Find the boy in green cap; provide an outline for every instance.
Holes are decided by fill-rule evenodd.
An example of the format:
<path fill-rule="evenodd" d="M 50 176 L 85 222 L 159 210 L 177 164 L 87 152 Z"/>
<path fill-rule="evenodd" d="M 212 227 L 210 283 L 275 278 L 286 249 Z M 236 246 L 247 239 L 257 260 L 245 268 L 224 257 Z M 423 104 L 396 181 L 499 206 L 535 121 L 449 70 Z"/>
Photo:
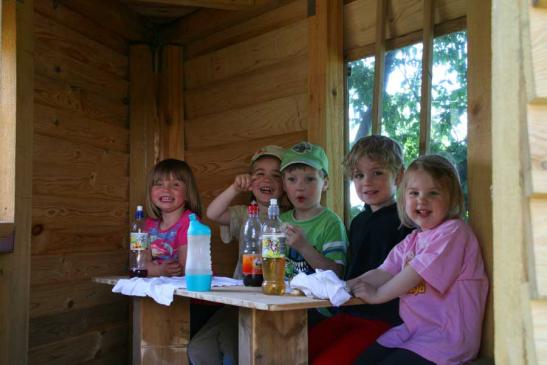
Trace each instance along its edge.
<path fill-rule="evenodd" d="M 284 154 L 280 168 L 283 179 L 283 187 L 294 209 L 283 213 L 280 217 L 283 222 L 287 224 L 286 232 L 288 249 L 287 256 L 288 260 L 289 276 L 302 272 L 309 274 L 314 273 L 315 269 L 332 270 L 339 276 L 343 278 L 348 242 L 344 225 L 341 219 L 331 210 L 321 205 L 321 196 L 328 188 L 328 160 L 324 150 L 319 146 L 304 141 L 295 145 Z"/>

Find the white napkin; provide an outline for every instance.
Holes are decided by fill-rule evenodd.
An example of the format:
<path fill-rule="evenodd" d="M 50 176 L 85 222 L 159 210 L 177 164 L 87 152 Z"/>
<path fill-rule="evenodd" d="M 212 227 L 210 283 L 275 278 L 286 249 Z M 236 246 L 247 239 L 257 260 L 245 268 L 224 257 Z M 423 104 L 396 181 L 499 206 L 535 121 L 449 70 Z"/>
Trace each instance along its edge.
<path fill-rule="evenodd" d="M 323 270 L 317 269 L 316 273 L 308 275 L 304 273 L 299 273 L 292 279 L 290 284 L 292 288 L 296 288 L 302 290 L 306 296 L 321 299 L 329 299 L 334 306 L 339 306 L 349 300 L 351 296 L 345 288 L 345 282 L 339 279 L 337 275 L 331 270 Z"/>
<path fill-rule="evenodd" d="M 154 299 L 157 303 L 165 305 L 170 305 L 173 300 L 174 291 L 177 289 L 186 289 L 186 282 L 185 277 L 161 277 L 146 278 L 119 279 L 115 286 L 113 287 L 112 292 L 120 293 L 126 295 L 143 297 L 148 296 Z M 242 280 L 238 280 L 225 277 L 213 277 L 211 287 L 232 286 L 243 285 Z"/>

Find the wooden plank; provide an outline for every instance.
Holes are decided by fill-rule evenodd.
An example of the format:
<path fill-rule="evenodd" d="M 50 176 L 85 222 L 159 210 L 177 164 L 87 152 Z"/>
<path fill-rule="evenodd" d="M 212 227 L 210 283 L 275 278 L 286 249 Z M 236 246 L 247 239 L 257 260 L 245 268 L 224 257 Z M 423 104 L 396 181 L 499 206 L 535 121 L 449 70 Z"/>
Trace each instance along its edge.
<path fill-rule="evenodd" d="M 40 104 L 36 104 L 34 116 L 34 129 L 36 133 L 50 137 L 59 138 L 78 144 L 85 144 L 104 149 L 127 153 L 129 152 L 129 132 L 128 128 L 98 121 L 75 115 L 69 112 Z"/>
<path fill-rule="evenodd" d="M 47 254 L 60 254 L 72 252 L 118 251 L 117 255 L 125 256 L 127 249 L 128 228 L 119 226 L 108 227 L 100 224 L 88 226 L 68 226 L 54 222 L 46 225 L 39 221 L 35 221 L 32 230 L 32 255 Z"/>
<path fill-rule="evenodd" d="M 492 119 L 496 124 L 492 131 L 492 150 L 493 172 L 492 186 L 493 214 L 493 259 L 494 265 L 492 282 L 504 285 L 493 285 L 495 354 L 496 363 L 509 363 L 513 361 L 525 363 L 527 358 L 523 337 L 525 329 L 522 315 L 508 315 L 508 313 L 523 313 L 523 305 L 520 294 L 521 286 L 525 281 L 528 263 L 526 255 L 525 230 L 528 223 L 524 220 L 526 203 L 522 183 L 524 152 L 527 148 L 523 135 L 526 131 L 525 108 L 521 90 L 525 90 L 525 84 L 521 66 L 521 40 L 518 32 L 514 31 L 520 27 L 520 4 L 511 0 L 495 0 L 492 5 L 497 9 L 492 16 L 492 61 L 492 104 Z"/>
<path fill-rule="evenodd" d="M 359 0 L 347 3 L 344 5 L 344 50 L 347 55 L 368 45 L 374 44 L 375 40 L 376 16 L 377 10 L 376 5 L 376 1 L 364 0 Z M 423 9 L 423 0 L 393 0 L 389 2 L 390 8 L 390 15 L 387 23 L 386 38 L 388 40 L 418 31 L 422 29 Z M 434 24 L 438 24 L 442 23 L 465 16 L 467 8 L 467 0 L 437 0 L 434 12 Z"/>
<path fill-rule="evenodd" d="M 533 335 L 535 346 L 535 357 L 537 361 L 536 364 L 539 365 L 547 365 L 547 302 L 546 298 L 541 300 L 535 300 L 531 302 L 531 307 L 533 327 Z"/>
<path fill-rule="evenodd" d="M 156 156 L 160 157 L 155 145 L 158 131 L 157 127 L 156 82 L 154 74 L 152 50 L 146 45 L 135 45 L 130 47 L 130 154 L 130 169 L 129 204 L 132 218 L 132 213 L 136 206 L 144 203 L 146 190 L 146 175 L 156 162 Z"/>
<path fill-rule="evenodd" d="M 127 210 L 127 203 L 105 200 L 48 196 L 34 196 L 32 212 L 33 224 L 42 224 L 46 229 L 50 224 L 54 227 L 71 226 L 87 226 L 98 225 L 104 227 L 115 227 L 126 226 L 128 213 Z"/>
<path fill-rule="evenodd" d="M 307 6 L 306 1 L 298 0 L 251 18 L 249 20 L 240 22 L 233 26 L 205 37 L 197 40 L 186 45 L 185 53 L 188 60 L 199 55 L 229 46 L 277 29 L 305 18 Z"/>
<path fill-rule="evenodd" d="M 64 54 L 91 66 L 96 69 L 116 75 L 122 78 L 127 78 L 127 56 L 116 52 L 95 41 L 68 28 L 52 20 L 37 13 L 35 15 L 35 37 L 52 49 L 59 53 Z"/>
<path fill-rule="evenodd" d="M 420 155 L 429 153 L 431 121 L 431 89 L 432 79 L 433 57 L 433 44 L 434 32 L 433 13 L 435 0 L 424 0 L 423 40 L 422 61 L 422 77 L 420 103 L 420 124 L 419 151 Z"/>
<path fill-rule="evenodd" d="M 147 30 L 139 16 L 121 2 L 108 0 L 95 0 L 91 2 L 87 0 L 56 0 L 60 3 L 86 17 L 98 25 L 104 27 L 130 41 L 149 41 L 150 36 L 147 32 Z M 107 23 L 104 19 L 108 19 Z"/>
<path fill-rule="evenodd" d="M 155 302 L 150 298 L 133 298 L 133 364 L 148 364 L 152 365 L 161 364 L 188 364 L 187 348 L 190 337 L 189 299 L 185 298 L 175 297 L 170 306 L 164 306 Z"/>
<path fill-rule="evenodd" d="M 34 364 L 54 365 L 55 364 L 79 364 L 85 361 L 92 360 L 120 347 L 126 346 L 129 332 L 127 324 L 117 324 L 102 329 L 98 329 L 85 334 L 60 341 L 59 342 L 46 344 L 29 350 L 29 363 Z"/>
<path fill-rule="evenodd" d="M 545 105 L 529 104 L 527 112 L 528 118 L 528 135 L 530 146 L 532 189 L 530 193 L 534 196 L 547 196 L 547 116 L 547 106 Z"/>
<path fill-rule="evenodd" d="M 222 81 L 210 86 L 187 91 L 185 102 L 186 118 L 192 119 L 209 114 L 225 111 L 230 109 L 239 108 L 291 95 L 300 94 L 307 91 L 307 56 L 300 56 L 296 58 L 254 71 L 248 74 Z"/>
<path fill-rule="evenodd" d="M 176 22 L 167 25 L 160 30 L 160 38 L 168 42 L 179 43 L 185 45 L 192 41 L 204 38 L 214 33 L 221 32 L 231 27 L 244 22 L 251 18 L 261 15 L 287 3 L 295 0 L 263 0 L 263 5 L 248 10 L 238 11 L 227 11 L 216 9 L 203 8 L 191 14 Z"/>
<path fill-rule="evenodd" d="M 372 111 L 372 134 L 380 134 L 381 132 L 383 96 L 384 73 L 385 61 L 385 40 L 387 17 L 387 7 L 388 2 L 383 0 L 377 0 L 376 13 L 376 19 L 375 54 L 375 63 L 373 96 Z"/>
<path fill-rule="evenodd" d="M 97 355 L 94 359 L 82 363 L 82 365 L 111 365 L 128 364 L 130 363 L 128 347 L 130 345 L 125 345 L 127 346 L 118 347 L 114 349 L 105 354 L 102 353 Z"/>
<path fill-rule="evenodd" d="M 528 16 L 529 26 L 529 42 L 531 62 L 531 76 L 527 80 L 528 101 L 536 103 L 547 103 L 547 27 L 544 26 L 547 22 L 547 8 L 539 8 L 529 7 Z M 528 34 L 523 34 L 523 37 L 527 36 Z"/>
<path fill-rule="evenodd" d="M 184 101 L 184 93 L 183 56 L 182 47 L 173 45 L 167 45 L 162 48 L 162 61 L 159 104 L 160 150 L 160 159 L 175 158 L 184 160 L 185 140 Z"/>
<path fill-rule="evenodd" d="M 117 125 L 126 128 L 128 115 L 127 106 L 119 102 L 115 102 L 98 94 L 96 94 L 75 86 L 39 75 L 35 75 L 34 80 L 34 86 L 35 102 L 44 105 L 70 112 L 79 117 L 83 117 Z"/>
<path fill-rule="evenodd" d="M 107 166 L 101 166 L 101 172 L 91 171 L 87 169 L 67 167 L 66 163 L 42 163 L 38 162 L 35 166 L 33 180 L 33 193 L 37 195 L 75 197 L 91 199 L 109 199 L 117 201 L 126 202 L 128 198 L 128 176 L 119 177 L 108 174 L 107 170 Z"/>
<path fill-rule="evenodd" d="M 31 261 L 31 286 L 79 282 L 87 280 L 95 276 L 110 275 L 123 275 L 127 274 L 128 260 L 128 255 L 123 252 L 117 251 L 104 251 L 106 252 L 83 253 L 74 253 L 32 256 Z"/>
<path fill-rule="evenodd" d="M 126 102 L 128 95 L 128 81 L 110 73 L 104 72 L 95 68 L 91 65 L 87 64 L 66 56 L 54 49 L 48 47 L 47 42 L 42 42 L 38 41 L 35 50 L 35 72 L 48 78 L 62 81 L 75 86 L 104 96 L 114 101 L 121 103 Z"/>
<path fill-rule="evenodd" d="M 87 145 L 79 144 L 48 136 L 35 135 L 35 142 L 34 160 L 38 163 L 49 163 L 82 169 L 89 171 L 90 177 L 110 174 L 111 177 L 118 177 L 121 181 L 128 176 L 128 154 L 115 151 L 111 151 Z"/>
<path fill-rule="evenodd" d="M 106 327 L 110 324 L 119 323 L 123 323 L 127 325 L 127 319 L 130 317 L 129 298 L 127 300 L 101 305 L 91 308 L 86 308 L 65 313 L 35 318 L 29 321 L 29 348 L 34 348 L 43 345 L 60 341 L 64 339 L 79 336 L 89 332 L 100 330 Z"/>
<path fill-rule="evenodd" d="M 126 297 L 111 292 L 112 288 L 103 285 L 99 285 L 88 280 L 82 282 L 44 285 L 33 287 L 30 296 L 30 319 L 46 316 L 65 313 L 86 308 L 92 308 L 101 305 L 111 304 L 127 300 Z"/>
<path fill-rule="evenodd" d="M 541 297 L 547 298 L 547 199 L 530 199 L 530 207 L 532 231 L 532 250 L 534 259 L 532 268 L 537 286 L 537 294 Z"/>
<path fill-rule="evenodd" d="M 343 216 L 345 207 L 344 196 L 344 176 L 341 161 L 345 149 L 344 138 L 344 87 L 343 36 L 343 1 L 319 0 L 314 3 L 313 16 L 308 17 L 308 62 L 309 66 L 308 89 L 308 140 L 313 143 L 317 143 L 324 148 L 329 159 L 329 188 L 324 199 L 326 205 L 339 215 Z"/>
<path fill-rule="evenodd" d="M 2 81 L 15 82 L 16 88 L 15 101 L 11 101 L 11 108 L 15 108 L 15 139 L 15 168 L 12 173 L 15 177 L 15 202 L 15 247 L 13 253 L 0 255 L 0 350 L 0 364 L 26 364 L 28 360 L 27 348 L 28 344 L 29 289 L 30 269 L 30 241 L 32 190 L 31 182 L 32 178 L 33 118 L 33 37 L 31 30 L 33 22 L 33 0 L 29 0 L 22 2 L 14 0 L 4 0 L 1 4 L 1 29 Z M 7 119 L 2 119 L 1 125 L 8 123 Z M 2 182 L 6 179 L 7 175 L 2 175 Z M 4 56 L 9 57 L 8 63 Z"/>
<path fill-rule="evenodd" d="M 131 3 L 140 4 L 156 4 L 171 5 L 184 6 L 199 7 L 219 9 L 232 10 L 238 10 L 247 9 L 251 8 L 255 6 L 255 0 L 130 0 Z M 258 3 L 262 3 L 259 0 Z"/>
<path fill-rule="evenodd" d="M 126 39 L 105 27 L 98 24 L 83 15 L 68 8 L 62 2 L 47 0 L 34 0 L 35 7 L 35 11 L 83 35 L 100 43 L 121 54 L 128 55 L 128 43 Z"/>
<path fill-rule="evenodd" d="M 190 150 L 231 143 L 245 143 L 249 140 L 262 138 L 274 135 L 280 135 L 307 131 L 308 120 L 307 115 L 307 94 L 299 94 L 280 98 L 247 107 L 230 110 L 219 113 L 207 115 L 200 118 L 185 120 L 187 136 L 193 136 L 186 141 L 186 147 Z"/>
<path fill-rule="evenodd" d="M 262 67 L 272 65 L 286 59 L 302 55 L 307 51 L 307 20 L 302 20 L 250 39 L 192 59 L 185 63 L 185 80 L 186 88 L 190 89 L 236 75 L 250 72 Z"/>
<path fill-rule="evenodd" d="M 239 364 L 246 364 L 307 364 L 307 314 L 305 310 L 297 310 L 285 312 L 267 312 L 244 308 L 240 308 L 239 313 Z M 264 328 L 269 328 L 268 334 L 260 330 Z"/>
<path fill-rule="evenodd" d="M 469 222 L 481 246 L 482 256 L 491 285 L 493 280 L 494 254 L 493 238 L 492 201 L 491 189 L 492 185 L 492 57 L 491 48 L 484 45 L 491 44 L 491 23 L 492 5 L 489 1 L 468 2 L 468 73 L 468 157 L 467 161 L 468 175 L 468 198 Z M 494 308 L 492 288 L 489 293 L 483 327 L 480 357 L 487 359 L 494 359 Z"/>

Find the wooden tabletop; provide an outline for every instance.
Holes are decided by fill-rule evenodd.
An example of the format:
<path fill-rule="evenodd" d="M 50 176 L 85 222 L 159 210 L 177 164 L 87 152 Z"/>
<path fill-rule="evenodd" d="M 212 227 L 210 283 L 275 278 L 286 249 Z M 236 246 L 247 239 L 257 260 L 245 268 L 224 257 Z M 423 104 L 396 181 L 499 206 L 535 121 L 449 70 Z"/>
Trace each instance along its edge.
<path fill-rule="evenodd" d="M 314 299 L 303 296 L 298 296 L 286 294 L 282 296 L 272 295 L 266 295 L 262 293 L 261 288 L 240 286 L 231 286 L 229 287 L 213 287 L 211 291 L 205 292 L 191 292 L 184 289 L 176 289 L 175 295 L 242 307 L 270 311 L 280 311 L 326 307 L 330 307 L 333 305 L 327 300 Z M 107 277 L 94 277 L 93 281 L 104 284 L 115 285 L 119 279 L 127 279 L 127 277 L 121 276 L 109 276 Z M 361 300 L 353 298 L 343 305 L 347 305 L 364 304 Z"/>

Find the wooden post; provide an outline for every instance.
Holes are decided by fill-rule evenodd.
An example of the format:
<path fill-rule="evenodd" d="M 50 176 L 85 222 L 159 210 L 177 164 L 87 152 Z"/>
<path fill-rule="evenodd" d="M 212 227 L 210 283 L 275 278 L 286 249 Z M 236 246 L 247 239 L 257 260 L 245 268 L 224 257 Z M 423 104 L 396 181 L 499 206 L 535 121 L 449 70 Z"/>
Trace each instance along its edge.
<path fill-rule="evenodd" d="M 421 93 L 420 104 L 420 129 L 419 150 L 420 156 L 429 152 L 431 120 L 431 98 L 432 76 L 434 25 L 434 0 L 423 0 L 424 5 L 423 18 L 423 40 L 422 73 Z"/>
<path fill-rule="evenodd" d="M 468 205 L 470 216 L 469 222 L 478 238 L 481 245 L 483 257 L 492 289 L 493 275 L 493 244 L 492 197 L 490 189 L 492 185 L 492 63 L 492 55 L 491 48 L 484 46 L 491 44 L 491 0 L 480 1 L 467 0 L 468 46 L 468 192 L 469 196 Z M 481 350 L 481 357 L 493 359 L 494 353 L 494 311 L 492 297 L 492 290 L 490 290 L 483 329 L 483 334 Z"/>
<path fill-rule="evenodd" d="M 385 53 L 385 35 L 387 16 L 387 11 L 388 1 L 382 0 L 377 0 L 376 4 L 377 8 L 376 15 L 375 62 L 374 84 L 372 110 L 372 134 L 381 134 L 382 107 L 383 101 L 383 91 L 382 87 L 384 83 Z"/>
<path fill-rule="evenodd" d="M 8 139 L 2 139 L 2 146 L 10 148 L 8 161 L 0 160 L 2 164 L 11 162 L 6 176 L 2 175 L 2 185 L 5 180 L 14 182 L 8 192 L 1 190 L 2 194 L 9 193 L 13 210 L 8 214 L 15 223 L 15 245 L 13 253 L 0 254 L 0 364 L 27 364 L 28 358 L 30 255 L 32 204 L 32 166 L 33 124 L 33 76 L 34 72 L 33 61 L 33 1 L 4 0 L 1 4 L 2 9 L 1 32 L 1 46 L 2 74 L 1 87 L 2 127 L 10 125 Z"/>
<path fill-rule="evenodd" d="M 342 217 L 344 210 L 344 182 L 341 162 L 344 154 L 344 85 L 343 38 L 343 0 L 317 0 L 312 2 L 311 7 L 308 11 L 310 15 L 308 19 L 308 66 L 309 70 L 308 85 L 308 95 L 309 99 L 308 110 L 308 138 L 310 142 L 318 144 L 325 148 L 329 161 L 329 187 L 326 197 L 326 205 Z"/>
<path fill-rule="evenodd" d="M 279 364 L 304 365 L 308 363 L 307 342 L 307 314 L 305 309 L 297 310 L 272 312 L 246 308 L 240 308 L 239 313 L 239 365 Z M 269 331 L 259 331 L 264 328 L 269 328 Z"/>
<path fill-rule="evenodd" d="M 183 92 L 184 88 L 183 71 L 183 56 L 182 47 L 177 45 L 165 45 L 161 51 L 161 79 L 159 92 L 160 96 L 159 100 L 160 118 L 160 155 L 161 159 L 170 158 L 184 159 L 185 140 L 184 125 L 184 97 Z"/>
<path fill-rule="evenodd" d="M 170 306 L 166 306 L 156 303 L 152 298 L 133 298 L 133 321 L 133 365 L 153 365 L 188 364 L 187 349 L 189 341 L 190 328 L 189 311 L 189 299 L 176 296 Z"/>
<path fill-rule="evenodd" d="M 153 50 L 147 45 L 132 45 L 130 49 L 129 63 L 130 71 L 130 178 L 129 209 L 131 218 L 136 205 L 144 203 L 146 194 L 146 178 L 147 174 L 157 161 L 159 154 L 159 135 L 157 125 L 156 86 L 154 71 L 154 63 Z"/>

